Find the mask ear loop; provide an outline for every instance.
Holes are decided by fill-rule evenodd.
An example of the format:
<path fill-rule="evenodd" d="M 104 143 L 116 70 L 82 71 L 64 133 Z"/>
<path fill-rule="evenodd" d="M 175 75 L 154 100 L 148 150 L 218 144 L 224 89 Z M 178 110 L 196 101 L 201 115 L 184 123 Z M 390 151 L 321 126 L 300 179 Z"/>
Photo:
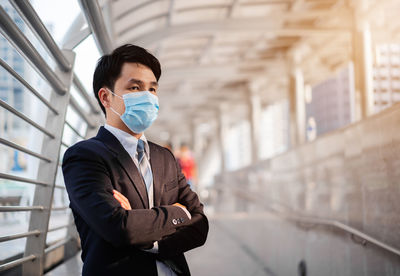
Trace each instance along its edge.
<path fill-rule="evenodd" d="M 107 90 L 111 93 L 120 98 L 122 99 L 124 98 L 116 94 L 106 87 L 106 91 Z M 111 111 L 112 111 L 117 115 L 121 117 L 122 115 L 117 112 L 110 106 Z"/>

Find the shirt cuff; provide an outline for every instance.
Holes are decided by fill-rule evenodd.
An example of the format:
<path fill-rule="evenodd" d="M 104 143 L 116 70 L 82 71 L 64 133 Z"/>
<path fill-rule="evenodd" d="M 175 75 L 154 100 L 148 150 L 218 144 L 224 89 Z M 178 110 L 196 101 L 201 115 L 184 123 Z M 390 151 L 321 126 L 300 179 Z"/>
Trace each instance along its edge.
<path fill-rule="evenodd" d="M 157 241 L 153 243 L 153 248 L 144 250 L 145 251 L 152 253 L 158 253 L 158 241 Z"/>

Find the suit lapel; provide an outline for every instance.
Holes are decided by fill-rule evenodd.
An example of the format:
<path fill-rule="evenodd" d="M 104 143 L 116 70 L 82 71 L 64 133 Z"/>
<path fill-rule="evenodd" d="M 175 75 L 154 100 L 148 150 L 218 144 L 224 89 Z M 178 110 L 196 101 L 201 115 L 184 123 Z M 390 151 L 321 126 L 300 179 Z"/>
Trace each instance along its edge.
<path fill-rule="evenodd" d="M 124 149 L 124 152 L 119 153 L 117 157 L 118 160 L 125 171 L 128 175 L 134 186 L 139 194 L 143 204 L 145 208 L 149 208 L 147 192 L 145 184 L 141 175 L 140 174 L 138 169 L 132 159 L 126 151 Z"/>
<path fill-rule="evenodd" d="M 148 142 L 150 150 L 150 163 L 152 171 L 153 177 L 154 202 L 154 206 L 156 207 L 160 206 L 162 190 L 162 177 L 164 174 L 164 166 L 162 165 L 163 159 L 159 151 L 155 145 L 151 142 Z"/>
<path fill-rule="evenodd" d="M 138 169 L 130 156 L 122 146 L 117 138 L 107 130 L 103 127 L 101 127 L 98 133 L 96 138 L 100 140 L 116 155 L 117 159 L 129 177 L 133 185 L 137 191 L 140 196 L 142 203 L 145 208 L 149 208 L 147 193 L 145 184 L 140 174 Z"/>

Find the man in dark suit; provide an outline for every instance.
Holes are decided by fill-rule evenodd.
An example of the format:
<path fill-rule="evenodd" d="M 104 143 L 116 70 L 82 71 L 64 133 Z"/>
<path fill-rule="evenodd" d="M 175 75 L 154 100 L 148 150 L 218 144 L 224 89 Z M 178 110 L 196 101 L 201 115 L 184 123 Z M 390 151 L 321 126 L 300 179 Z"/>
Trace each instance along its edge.
<path fill-rule="evenodd" d="M 208 231 L 208 222 L 198 197 L 189 187 L 172 153 L 167 149 L 148 141 L 143 133 L 158 116 L 158 102 L 157 91 L 161 70 L 158 60 L 144 49 L 133 45 L 125 45 L 116 49 L 109 55 L 105 55 L 99 60 L 94 74 L 93 85 L 95 95 L 106 117 L 106 124 L 99 131 L 96 137 L 78 143 L 68 149 L 65 154 L 62 167 L 66 186 L 77 229 L 81 238 L 83 267 L 83 275 L 191 275 L 183 253 L 205 243 Z"/>

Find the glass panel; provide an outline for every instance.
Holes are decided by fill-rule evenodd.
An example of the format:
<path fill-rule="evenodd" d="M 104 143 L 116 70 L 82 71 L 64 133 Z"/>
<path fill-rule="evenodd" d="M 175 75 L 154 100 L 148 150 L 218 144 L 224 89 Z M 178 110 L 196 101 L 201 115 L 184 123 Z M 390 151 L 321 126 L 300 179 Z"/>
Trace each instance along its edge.
<path fill-rule="evenodd" d="M 85 137 L 86 130 L 87 128 L 87 124 L 73 108 L 68 108 L 67 111 L 67 122 L 73 126 L 74 128 L 81 136 Z"/>
<path fill-rule="evenodd" d="M 21 239 L 15 240 L 14 240 L 6 242 L 0 243 L 0 261 L 2 261 L 19 254 L 23 252 L 25 248 L 26 238 Z"/>
<path fill-rule="evenodd" d="M 76 99 L 78 104 L 85 110 L 90 111 L 90 107 L 86 101 L 82 96 L 77 90 L 74 84 L 73 86 L 72 84 L 71 88 L 70 93 L 71 91 L 71 97 L 72 97 Z"/>
<path fill-rule="evenodd" d="M 75 66 L 74 70 L 76 74 L 81 81 L 87 92 L 91 95 L 93 95 L 92 83 L 93 79 L 93 75 L 97 62 L 100 57 L 100 54 L 98 50 L 92 35 L 90 35 L 81 43 L 73 50 L 77 53 L 76 54 Z"/>
<path fill-rule="evenodd" d="M 82 140 L 82 138 L 77 135 L 69 126 L 65 125 L 64 127 L 64 131 L 62 140 L 68 145 L 70 146 Z"/>
<path fill-rule="evenodd" d="M 74 0 L 65 1 L 45 0 L 36 0 L 31 3 L 37 13 L 61 49 L 61 43 L 63 39 L 65 34 L 76 17 L 80 12 L 80 7 L 78 1 Z"/>

